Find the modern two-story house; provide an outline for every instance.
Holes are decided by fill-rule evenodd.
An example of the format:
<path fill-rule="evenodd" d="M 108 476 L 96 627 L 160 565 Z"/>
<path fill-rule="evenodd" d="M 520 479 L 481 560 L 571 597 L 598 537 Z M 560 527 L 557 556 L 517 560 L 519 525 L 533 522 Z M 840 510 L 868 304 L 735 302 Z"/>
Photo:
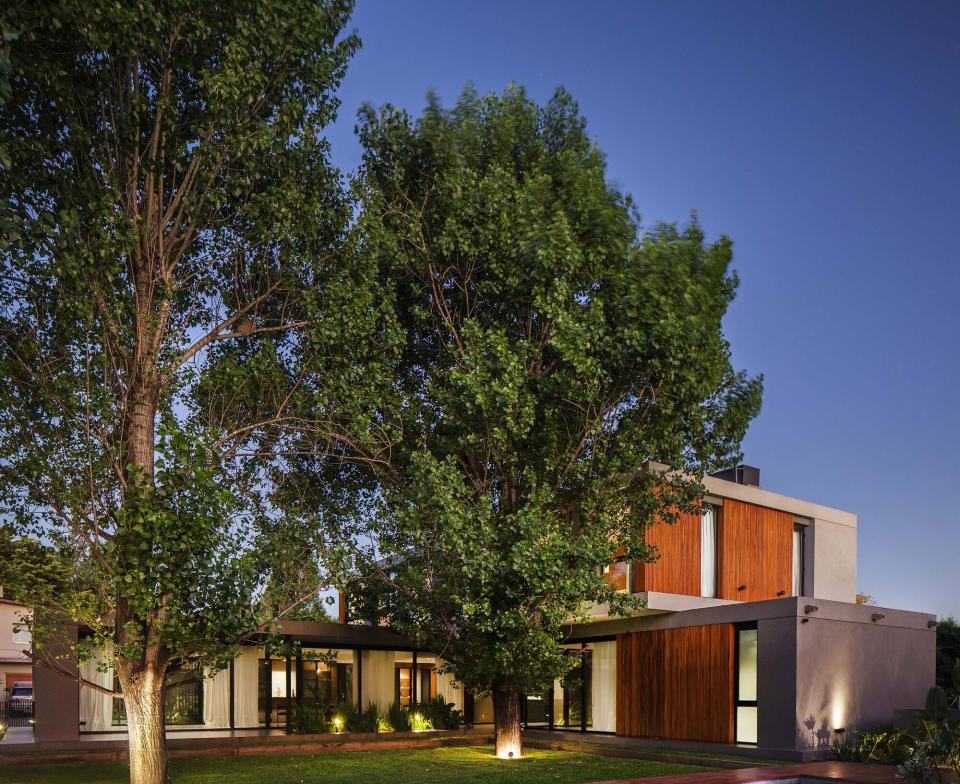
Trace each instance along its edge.
<path fill-rule="evenodd" d="M 741 466 L 705 479 L 706 503 L 702 516 L 684 515 L 675 524 L 654 526 L 647 539 L 658 547 L 661 557 L 652 564 L 615 563 L 606 570 L 610 582 L 645 599 L 645 609 L 630 618 L 610 618 L 600 606 L 588 621 L 569 628 L 569 647 L 581 662 L 546 698 L 526 698 L 527 726 L 573 729 L 668 741 L 752 745 L 771 753 L 807 756 L 829 748 L 837 734 L 892 722 L 894 709 L 920 707 L 935 679 L 935 616 L 856 604 L 857 517 L 853 514 L 760 489 L 758 469 Z"/>
<path fill-rule="evenodd" d="M 645 608 L 630 617 L 611 618 L 604 607 L 593 607 L 587 621 L 570 625 L 565 644 L 578 664 L 545 695 L 526 695 L 521 712 L 528 729 L 603 733 L 656 740 L 658 745 L 693 743 L 755 748 L 766 754 L 797 758 L 823 753 L 839 733 L 890 722 L 895 709 L 921 707 L 935 676 L 935 616 L 856 604 L 856 515 L 760 489 L 757 470 L 743 466 L 707 479 L 703 515 L 684 515 L 677 523 L 652 527 L 648 540 L 659 548 L 660 558 L 652 564 L 617 562 L 606 568 L 606 576 L 617 588 L 639 595 Z M 442 662 L 431 652 L 417 650 L 387 628 L 349 624 L 342 613 L 340 623 L 284 622 L 279 630 L 296 652 L 272 651 L 254 638 L 228 669 L 208 678 L 198 669 L 180 668 L 169 675 L 167 710 L 168 729 L 291 729 L 291 718 L 302 704 L 413 705 L 440 695 L 463 711 L 468 724 L 493 723 L 491 698 L 470 695 L 439 669 Z M 37 667 L 35 671 L 36 739 L 64 740 L 88 734 L 124 731 L 123 703 Z M 85 678 L 107 686 L 114 682 L 113 672 L 90 660 L 79 668 Z"/>

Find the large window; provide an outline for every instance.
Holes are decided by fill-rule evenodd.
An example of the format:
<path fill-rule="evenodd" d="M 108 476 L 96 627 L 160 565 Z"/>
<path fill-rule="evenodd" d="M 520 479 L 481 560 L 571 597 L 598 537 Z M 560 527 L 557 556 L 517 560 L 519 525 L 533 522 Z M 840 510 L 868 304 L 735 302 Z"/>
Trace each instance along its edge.
<path fill-rule="evenodd" d="M 603 567 L 603 574 L 605 581 L 617 590 L 621 592 L 632 592 L 633 588 L 633 574 L 632 561 L 624 558 L 620 558 L 613 563 Z"/>
<path fill-rule="evenodd" d="M 715 507 L 706 504 L 703 510 L 701 521 L 701 597 L 716 598 L 717 590 L 717 516 Z"/>
<path fill-rule="evenodd" d="M 413 686 L 414 670 L 411 664 L 404 664 L 396 666 L 395 689 L 395 695 L 396 701 L 399 705 L 408 707 L 414 704 L 422 704 L 431 701 L 436 694 L 436 668 L 431 664 L 424 665 L 418 664 L 417 671 L 416 693 L 414 701 Z"/>
<path fill-rule="evenodd" d="M 801 524 L 795 524 L 793 529 L 792 546 L 792 596 L 802 596 L 804 591 L 804 557 L 805 535 L 805 526 Z"/>
<path fill-rule="evenodd" d="M 195 664 L 183 664 L 169 669 L 165 677 L 165 724 L 170 725 L 194 725 L 203 724 L 203 673 L 201 668 Z M 127 723 L 123 698 L 113 698 L 112 724 L 123 726 Z M 114 676 L 114 689 L 119 691 L 119 679 Z"/>
<path fill-rule="evenodd" d="M 736 671 L 736 742 L 756 744 L 758 735 L 757 709 L 757 673 L 758 631 L 756 626 L 737 628 Z"/>

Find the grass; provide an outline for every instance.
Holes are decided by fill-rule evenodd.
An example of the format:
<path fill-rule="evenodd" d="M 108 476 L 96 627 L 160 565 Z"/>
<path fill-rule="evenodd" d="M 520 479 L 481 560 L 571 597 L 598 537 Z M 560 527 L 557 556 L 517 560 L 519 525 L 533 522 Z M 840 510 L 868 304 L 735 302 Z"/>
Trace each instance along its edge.
<path fill-rule="evenodd" d="M 594 781 L 701 772 L 710 769 L 705 767 L 606 757 L 588 754 L 529 749 L 521 760 L 497 760 L 491 747 L 442 747 L 427 749 L 383 750 L 247 757 L 176 759 L 170 763 L 174 784 L 385 784 L 578 784 Z M 0 765 L 0 784 L 125 784 L 128 780 L 126 763 L 71 763 L 19 766 Z"/>

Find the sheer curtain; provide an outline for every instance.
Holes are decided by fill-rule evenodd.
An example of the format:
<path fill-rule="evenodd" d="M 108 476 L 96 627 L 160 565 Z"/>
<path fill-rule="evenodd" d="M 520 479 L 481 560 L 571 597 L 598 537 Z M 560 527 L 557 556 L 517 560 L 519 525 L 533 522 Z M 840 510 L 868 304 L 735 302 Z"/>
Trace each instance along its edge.
<path fill-rule="evenodd" d="M 205 726 L 217 728 L 229 728 L 229 686 L 230 676 L 229 667 L 218 672 L 211 678 L 209 668 L 205 668 L 203 686 L 203 721 Z"/>
<path fill-rule="evenodd" d="M 616 728 L 616 641 L 593 643 L 592 648 L 592 703 L 593 730 L 597 731 L 614 732 Z"/>
<path fill-rule="evenodd" d="M 701 596 L 711 598 L 716 597 L 716 572 L 717 553 L 716 519 L 713 507 L 708 506 L 704 508 L 701 520 Z"/>
<path fill-rule="evenodd" d="M 258 648 L 244 646 L 234 662 L 235 720 L 236 728 L 255 728 L 259 726 L 258 694 L 259 690 L 259 661 L 262 653 Z"/>
<path fill-rule="evenodd" d="M 110 730 L 112 726 L 112 714 L 113 702 L 111 697 L 81 684 L 80 689 L 79 717 L 81 724 L 81 731 L 89 732 Z M 114 684 L 114 670 L 112 665 L 113 651 L 113 643 L 108 643 L 100 650 L 95 652 L 93 656 L 82 663 L 79 669 L 81 677 L 90 682 L 112 689 Z M 106 671 L 102 672 L 98 669 L 101 663 L 109 663 Z"/>
<path fill-rule="evenodd" d="M 392 651 L 362 651 L 362 677 L 363 685 L 362 706 L 364 710 L 371 704 L 376 704 L 382 712 L 386 712 L 395 700 L 395 667 L 396 653 Z"/>
<path fill-rule="evenodd" d="M 463 688 L 455 681 L 452 673 L 442 673 L 438 672 L 436 676 L 437 690 L 438 695 L 442 696 L 447 703 L 453 703 L 456 709 L 463 710 Z"/>
<path fill-rule="evenodd" d="M 792 537 L 792 596 L 799 596 L 803 595 L 803 563 L 804 529 L 795 524 Z"/>

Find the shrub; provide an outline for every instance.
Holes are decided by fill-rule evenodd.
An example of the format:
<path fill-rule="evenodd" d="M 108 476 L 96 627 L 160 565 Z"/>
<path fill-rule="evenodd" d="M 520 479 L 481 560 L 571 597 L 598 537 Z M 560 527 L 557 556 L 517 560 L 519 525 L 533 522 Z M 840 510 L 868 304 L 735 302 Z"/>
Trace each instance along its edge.
<path fill-rule="evenodd" d="M 324 733 L 330 731 L 327 706 L 320 706 L 304 704 L 295 707 L 293 715 L 292 726 L 295 733 L 302 734 Z"/>
<path fill-rule="evenodd" d="M 396 731 L 409 731 L 411 728 L 409 713 L 397 702 L 393 702 L 390 706 L 388 713 L 389 722 L 392 728 Z"/>
<path fill-rule="evenodd" d="M 420 706 L 416 706 L 407 712 L 409 717 L 411 731 L 420 732 L 433 729 L 433 724 L 431 718 L 424 713 L 417 709 Z"/>
<path fill-rule="evenodd" d="M 944 781 L 941 771 L 952 770 L 955 776 L 960 780 L 960 722 L 948 720 L 937 721 L 926 718 L 921 721 L 919 731 L 926 736 L 917 740 L 909 757 L 898 766 L 898 775 L 905 781 L 915 784 L 939 784 Z"/>
<path fill-rule="evenodd" d="M 455 708 L 454 703 L 447 703 L 442 696 L 438 695 L 428 702 L 416 706 L 415 710 L 428 717 L 433 729 L 457 729 L 461 726 L 462 717 L 461 712 Z"/>

